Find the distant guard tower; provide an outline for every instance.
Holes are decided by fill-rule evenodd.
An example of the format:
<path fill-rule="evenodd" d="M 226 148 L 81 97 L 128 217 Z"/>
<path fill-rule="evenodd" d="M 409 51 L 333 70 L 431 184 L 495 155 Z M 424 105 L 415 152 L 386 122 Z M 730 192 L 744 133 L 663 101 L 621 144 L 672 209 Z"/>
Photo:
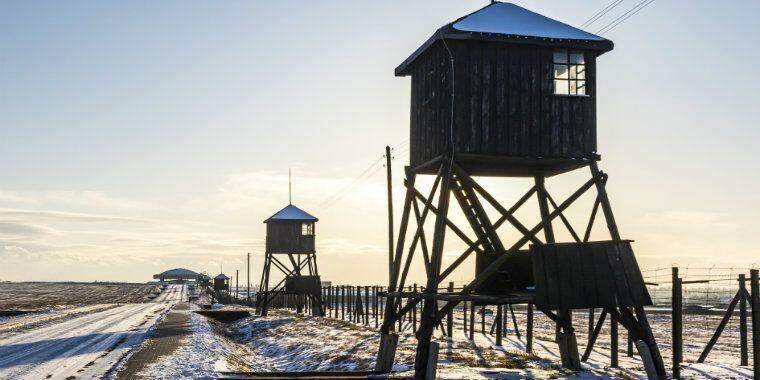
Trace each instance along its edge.
<path fill-rule="evenodd" d="M 613 49 L 613 42 L 509 3 L 496 2 L 440 28 L 395 70 L 396 76 L 411 78 L 410 164 L 406 169 L 406 196 L 391 265 L 388 299 L 376 369 L 390 371 L 398 337 L 391 332 L 395 322 L 421 301 L 423 305 L 415 366 L 416 377 L 423 377 L 428 369 L 433 331 L 460 302 L 469 301 L 481 305 L 527 304 L 548 315 L 561 329 L 558 340 L 563 366 L 580 369 L 580 359 L 571 318 L 572 309 L 601 308 L 614 324 L 621 323 L 632 334 L 650 378 L 665 378 L 665 368 L 642 306 L 652 305 L 629 241 L 621 238 L 605 188 L 607 176 L 598 169 L 596 121 L 596 58 Z M 476 180 L 477 176 L 533 178 L 533 185 L 512 205 L 503 205 Z M 555 200 L 546 189 L 545 178 L 583 168 L 590 170 L 590 178 L 565 200 Z M 565 216 L 565 211 L 591 189 L 589 220 L 578 233 Z M 475 277 L 460 289 L 441 293 L 452 273 L 474 255 Z M 407 275 L 413 258 L 423 260 L 427 281 L 422 293 L 401 292 L 407 285 Z M 443 254 L 448 230 L 465 244 L 465 251 L 446 263 Z M 533 198 L 538 224 L 523 224 L 514 213 Z M 600 207 L 609 233 L 609 240 L 589 241 Z M 464 229 L 453 223 L 449 215 L 456 211 L 450 201 L 451 194 L 468 224 Z M 423 191 L 414 186 L 417 175 L 435 175 L 431 188 Z M 560 221 L 573 241 L 559 243 L 554 232 Z M 504 225 L 519 235 L 512 241 L 506 241 L 498 231 Z M 426 237 L 426 224 L 433 234 Z"/>
<path fill-rule="evenodd" d="M 265 259 L 259 292 L 257 296 L 257 305 L 262 316 L 266 314 L 270 303 L 278 297 L 286 295 L 299 295 L 310 298 L 314 306 L 311 311 L 318 316 L 324 314 L 321 296 L 320 278 L 318 272 L 315 251 L 315 224 L 319 219 L 290 204 L 266 220 L 266 236 Z M 273 265 L 284 277 L 272 287 L 270 275 Z"/>
<path fill-rule="evenodd" d="M 213 284 L 213 288 L 215 292 L 219 292 L 224 291 L 229 292 L 230 288 L 229 283 L 230 278 L 221 272 L 220 274 L 215 277 L 214 280 Z"/>

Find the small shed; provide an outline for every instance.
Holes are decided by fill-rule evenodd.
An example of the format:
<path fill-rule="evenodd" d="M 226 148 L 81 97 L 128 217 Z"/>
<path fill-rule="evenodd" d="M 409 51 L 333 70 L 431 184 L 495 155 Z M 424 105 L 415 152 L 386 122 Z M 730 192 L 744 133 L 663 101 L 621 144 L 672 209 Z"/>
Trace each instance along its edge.
<path fill-rule="evenodd" d="M 315 252 L 315 224 L 318 219 L 294 205 L 290 204 L 263 222 L 267 225 L 266 246 L 266 253 L 297 254 L 309 254 Z"/>
<path fill-rule="evenodd" d="M 510 3 L 495 2 L 443 26 L 395 69 L 395 76 L 411 76 L 410 165 L 415 168 L 451 153 L 455 154 L 459 164 L 471 174 L 517 176 L 550 175 L 584 166 L 584 160 L 597 158 L 596 109 L 596 61 L 599 56 L 613 49 L 613 42 L 606 39 Z M 437 167 L 430 166 L 421 173 L 433 174 Z"/>
<path fill-rule="evenodd" d="M 215 277 L 214 279 L 214 283 L 213 288 L 215 292 L 225 291 L 229 292 L 229 284 L 230 278 L 221 272 L 220 274 Z"/>
<path fill-rule="evenodd" d="M 163 282 L 165 281 L 182 282 L 191 280 L 195 280 L 199 274 L 196 272 L 183 268 L 175 268 L 163 272 L 158 274 L 154 274 L 153 278 Z"/>
<path fill-rule="evenodd" d="M 204 273 L 200 273 L 202 274 L 199 274 L 196 280 L 200 287 L 206 287 L 211 286 L 211 277 Z"/>

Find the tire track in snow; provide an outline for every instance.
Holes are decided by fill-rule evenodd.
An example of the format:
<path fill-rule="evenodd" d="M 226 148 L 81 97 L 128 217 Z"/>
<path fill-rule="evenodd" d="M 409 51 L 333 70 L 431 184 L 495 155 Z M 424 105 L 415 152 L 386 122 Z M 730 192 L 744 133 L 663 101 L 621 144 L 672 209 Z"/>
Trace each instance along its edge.
<path fill-rule="evenodd" d="M 138 345 L 145 337 L 146 333 L 159 317 L 169 310 L 171 305 L 181 300 L 184 294 L 184 286 L 170 286 L 153 303 L 139 304 L 131 304 L 84 316 L 36 330 L 32 330 L 0 341 L 0 378 L 32 378 L 36 379 L 48 377 L 61 378 L 70 376 L 99 378 L 113 366 L 124 353 Z"/>

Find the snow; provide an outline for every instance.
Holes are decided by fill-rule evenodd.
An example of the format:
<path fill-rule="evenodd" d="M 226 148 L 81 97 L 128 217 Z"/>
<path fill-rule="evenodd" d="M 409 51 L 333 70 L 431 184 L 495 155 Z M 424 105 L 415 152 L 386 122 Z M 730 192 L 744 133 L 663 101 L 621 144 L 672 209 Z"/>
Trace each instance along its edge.
<path fill-rule="evenodd" d="M 184 311 L 191 314 L 191 335 L 183 341 L 181 346 L 170 356 L 163 357 L 138 374 L 143 378 L 158 379 L 216 379 L 219 372 L 231 370 L 231 366 L 226 359 L 232 350 L 222 335 L 217 334 L 206 319 L 190 310 Z"/>
<path fill-rule="evenodd" d="M 27 379 L 54 378 L 66 378 L 72 376 L 79 378 L 102 378 L 118 362 L 145 339 L 154 324 L 164 314 L 176 303 L 184 297 L 184 286 L 170 286 L 152 303 L 129 304 L 94 312 L 0 339 L 0 378 Z"/>
<path fill-rule="evenodd" d="M 266 222 L 273 220 L 280 220 L 303 221 L 318 221 L 318 219 L 299 208 L 291 204 L 282 209 L 265 221 Z"/>
<path fill-rule="evenodd" d="M 454 23 L 453 27 L 461 31 L 470 32 L 489 33 L 546 38 L 603 41 L 603 38 L 510 3 L 504 3 L 496 2 Z"/>
<path fill-rule="evenodd" d="M 102 311 L 119 306 L 115 304 L 98 304 L 78 307 L 71 307 L 60 309 L 45 310 L 11 317 L 0 318 L 0 339 L 17 332 L 34 328 L 38 328 L 54 322 L 59 322 L 67 319 L 86 314 Z"/>
<path fill-rule="evenodd" d="M 239 360 L 244 360 L 253 371 L 356 370 L 368 370 L 373 368 L 379 340 L 379 336 L 371 319 L 368 327 L 339 320 L 299 315 L 277 309 L 265 317 L 249 317 L 226 327 L 226 334 L 236 343 L 250 348 L 252 352 L 233 355 Z M 557 345 L 553 341 L 554 324 L 540 313 L 535 313 L 534 354 L 525 354 L 525 335 L 518 338 L 510 323 L 502 346 L 495 346 L 495 336 L 480 333 L 480 316 L 476 315 L 476 332 L 474 342 L 467 339 L 462 330 L 462 313 L 455 314 L 455 335 L 452 340 L 437 333 L 435 339 L 441 344 L 438 372 L 441 379 L 472 379 L 495 378 L 513 379 L 532 378 L 625 378 L 643 379 L 645 375 L 642 363 L 637 356 L 627 357 L 623 351 L 619 352 L 620 368 L 609 368 L 609 337 L 607 327 L 603 330 L 588 363 L 583 364 L 583 371 L 575 372 L 561 369 Z M 735 326 L 729 326 L 721 340 L 705 364 L 685 364 L 682 369 L 683 378 L 751 379 L 751 368 L 738 366 L 738 356 L 732 346 L 738 343 L 733 336 Z M 685 336 L 690 337 L 685 348 L 687 361 L 695 361 L 696 357 L 711 333 L 719 316 L 694 316 L 685 319 Z M 413 364 L 416 340 L 410 331 L 411 323 L 406 323 L 400 335 L 394 370 L 409 374 Z M 650 318 L 667 366 L 670 362 L 668 319 L 666 315 L 652 315 Z M 586 341 L 584 312 L 575 315 L 579 348 L 583 351 Z M 525 310 L 515 310 L 519 326 L 525 326 Z M 621 332 L 620 349 L 625 350 L 625 334 Z M 490 327 L 492 315 L 488 315 L 486 323 Z"/>

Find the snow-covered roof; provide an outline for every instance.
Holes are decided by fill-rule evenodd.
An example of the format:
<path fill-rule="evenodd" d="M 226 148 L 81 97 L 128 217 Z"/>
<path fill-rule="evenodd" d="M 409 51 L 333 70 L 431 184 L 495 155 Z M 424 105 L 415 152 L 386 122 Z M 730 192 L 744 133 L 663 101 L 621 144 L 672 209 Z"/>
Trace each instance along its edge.
<path fill-rule="evenodd" d="M 290 204 L 279 211 L 268 219 L 264 221 L 266 223 L 272 221 L 312 221 L 316 222 L 318 219 L 297 207 L 291 204 Z"/>
<path fill-rule="evenodd" d="M 192 279 L 197 277 L 199 273 L 183 268 L 173 268 L 175 269 L 168 270 L 161 273 L 153 276 L 155 278 L 164 278 L 185 279 Z"/>
<path fill-rule="evenodd" d="M 604 41 L 602 37 L 587 32 L 569 25 L 534 12 L 511 3 L 501 3 L 497 2 L 489 5 L 471 14 L 464 17 L 453 23 L 455 29 L 468 32 L 489 33 L 530 37 Z"/>
<path fill-rule="evenodd" d="M 396 75 L 401 76 L 408 74 L 407 68 L 417 57 L 439 39 L 475 40 L 572 47 L 606 51 L 612 50 L 613 46 L 612 41 L 534 12 L 511 3 L 503 2 L 494 2 L 478 10 L 440 28 L 419 48 L 396 69 Z"/>
<path fill-rule="evenodd" d="M 215 278 L 216 279 L 229 279 L 229 277 L 222 273 L 222 274 L 217 275 Z"/>

